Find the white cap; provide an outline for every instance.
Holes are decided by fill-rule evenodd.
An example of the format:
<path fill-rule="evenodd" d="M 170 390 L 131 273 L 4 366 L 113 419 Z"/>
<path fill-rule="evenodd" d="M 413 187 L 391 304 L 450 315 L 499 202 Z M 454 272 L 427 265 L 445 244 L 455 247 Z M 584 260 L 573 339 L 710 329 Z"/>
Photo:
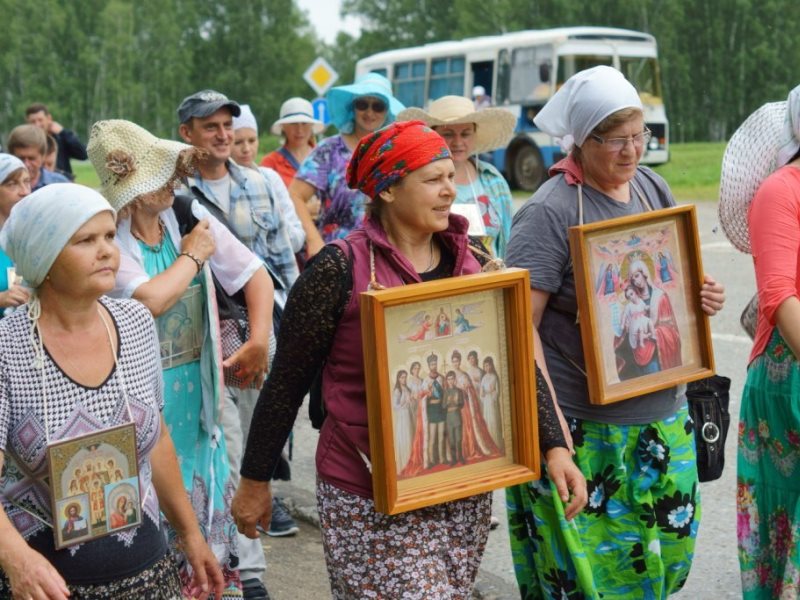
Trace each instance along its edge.
<path fill-rule="evenodd" d="M 254 115 L 250 107 L 246 104 L 240 105 L 241 112 L 239 116 L 233 118 L 233 127 L 234 131 L 244 128 L 253 129 L 257 134 L 258 130 L 257 122 Z"/>
<path fill-rule="evenodd" d="M 475 98 L 480 96 L 484 96 L 486 95 L 486 91 L 484 87 L 480 85 L 477 85 L 473 87 L 472 93 L 472 97 Z"/>

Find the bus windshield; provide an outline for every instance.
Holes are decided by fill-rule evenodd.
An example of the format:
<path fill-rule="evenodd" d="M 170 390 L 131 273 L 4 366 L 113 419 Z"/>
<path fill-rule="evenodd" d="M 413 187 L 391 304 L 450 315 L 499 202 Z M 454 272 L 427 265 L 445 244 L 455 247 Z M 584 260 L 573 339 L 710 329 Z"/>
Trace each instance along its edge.
<path fill-rule="evenodd" d="M 609 55 L 561 55 L 558 62 L 557 87 L 560 87 L 568 79 L 577 72 L 597 66 L 603 65 L 608 66 L 613 66 L 613 58 Z"/>
<path fill-rule="evenodd" d="M 658 64 L 656 58 L 642 57 L 620 57 L 620 70 L 625 76 L 635 87 L 645 103 L 662 102 L 662 96 L 658 68 Z"/>

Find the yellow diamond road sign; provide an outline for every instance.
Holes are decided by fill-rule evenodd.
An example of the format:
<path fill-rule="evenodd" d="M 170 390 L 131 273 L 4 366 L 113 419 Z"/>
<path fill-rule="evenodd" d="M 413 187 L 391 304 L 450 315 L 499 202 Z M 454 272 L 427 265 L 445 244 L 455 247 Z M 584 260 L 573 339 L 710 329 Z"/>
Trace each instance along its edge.
<path fill-rule="evenodd" d="M 323 57 L 317 57 L 305 72 L 303 76 L 305 80 L 315 91 L 319 96 L 323 96 L 330 87 L 335 83 L 338 78 L 338 74 Z"/>

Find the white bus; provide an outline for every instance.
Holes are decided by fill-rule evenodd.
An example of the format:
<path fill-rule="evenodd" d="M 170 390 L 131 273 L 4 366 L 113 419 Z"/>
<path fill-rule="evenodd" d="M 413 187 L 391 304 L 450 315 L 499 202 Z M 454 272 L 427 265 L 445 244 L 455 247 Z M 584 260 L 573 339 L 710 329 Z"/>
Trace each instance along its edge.
<path fill-rule="evenodd" d="M 536 128 L 531 119 L 565 80 L 578 71 L 598 65 L 608 65 L 620 70 L 639 92 L 644 106 L 645 121 L 653 136 L 641 162 L 647 164 L 661 164 L 669 159 L 669 129 L 662 96 L 656 39 L 650 34 L 621 29 L 600 27 L 570 27 L 555 29 L 522 31 L 499 35 L 427 44 L 423 46 L 382 52 L 362 59 L 356 65 L 356 75 L 374 71 L 390 79 L 397 98 L 407 106 L 425 107 L 431 101 L 445 95 L 470 95 L 474 85 L 482 85 L 493 99 L 494 104 L 512 111 L 518 119 L 515 136 L 506 148 L 495 151 L 492 160 L 514 187 L 534 191 L 545 177 L 548 167 L 565 156 L 554 139 Z"/>

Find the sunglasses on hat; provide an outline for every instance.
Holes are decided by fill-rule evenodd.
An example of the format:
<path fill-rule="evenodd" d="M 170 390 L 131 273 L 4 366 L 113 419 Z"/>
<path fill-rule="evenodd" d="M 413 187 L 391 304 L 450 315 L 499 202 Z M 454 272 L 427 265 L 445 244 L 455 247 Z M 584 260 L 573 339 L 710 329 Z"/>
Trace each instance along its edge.
<path fill-rule="evenodd" d="M 379 100 L 371 101 L 361 98 L 355 100 L 353 104 L 355 109 L 359 111 L 365 111 L 371 108 L 372 111 L 376 113 L 382 113 L 386 111 L 386 105 L 383 101 Z"/>

